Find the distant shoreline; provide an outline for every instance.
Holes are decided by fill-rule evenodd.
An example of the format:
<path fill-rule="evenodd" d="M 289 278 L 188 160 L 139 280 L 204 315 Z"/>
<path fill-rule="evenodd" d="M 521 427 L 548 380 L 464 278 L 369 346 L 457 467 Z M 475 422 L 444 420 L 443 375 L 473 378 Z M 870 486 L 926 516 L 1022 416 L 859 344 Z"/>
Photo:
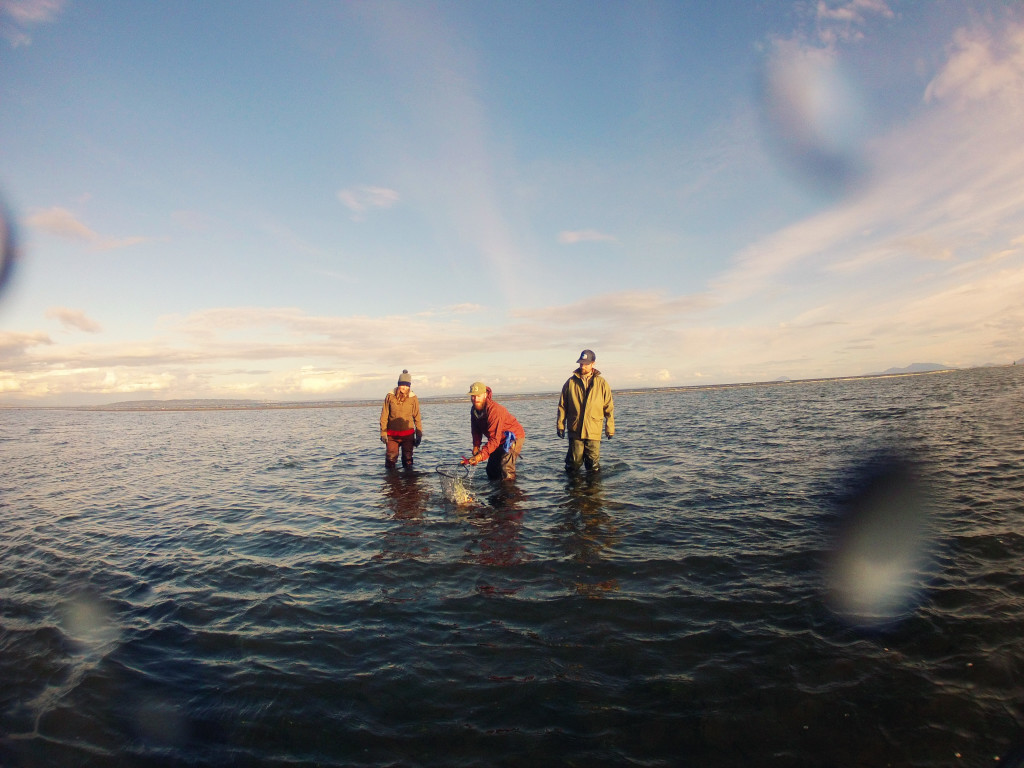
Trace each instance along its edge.
<path fill-rule="evenodd" d="M 0 410 L 36 410 L 94 412 L 170 412 L 286 410 L 364 407 L 380 405 L 381 399 L 366 400 L 304 401 L 291 402 L 212 399 L 189 400 L 145 400 L 120 402 L 101 405 L 63 406 L 55 405 L 0 405 Z M 871 374 L 864 375 L 718 384 L 701 384 L 665 387 L 613 388 L 614 394 L 620 396 L 760 387 L 921 376 L 975 370 L 967 368 L 947 368 L 938 370 Z M 497 400 L 516 401 L 557 398 L 559 393 L 554 392 L 498 394 Z M 442 404 L 463 402 L 466 398 L 462 396 L 446 395 L 419 398 L 421 402 L 427 404 Z M 988 368 L 1014 367 L 1008 364 L 983 367 Z"/>

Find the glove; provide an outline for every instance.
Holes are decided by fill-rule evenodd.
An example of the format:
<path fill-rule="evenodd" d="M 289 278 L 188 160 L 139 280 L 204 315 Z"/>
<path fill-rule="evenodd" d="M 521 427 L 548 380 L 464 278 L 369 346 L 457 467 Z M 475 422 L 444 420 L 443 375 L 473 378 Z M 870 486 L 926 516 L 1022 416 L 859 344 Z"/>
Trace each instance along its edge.
<path fill-rule="evenodd" d="M 558 438 L 562 439 L 565 435 L 565 430 L 563 429 L 558 429 L 556 430 Z"/>
<path fill-rule="evenodd" d="M 387 444 L 387 434 L 385 433 L 381 433 L 380 438 L 381 442 L 385 444 Z"/>
<path fill-rule="evenodd" d="M 414 447 L 418 447 L 420 445 L 422 438 L 422 431 L 417 430 L 415 433 L 414 442 Z"/>
<path fill-rule="evenodd" d="M 607 433 L 606 431 L 606 437 L 609 441 L 610 440 L 613 438 L 613 433 Z"/>

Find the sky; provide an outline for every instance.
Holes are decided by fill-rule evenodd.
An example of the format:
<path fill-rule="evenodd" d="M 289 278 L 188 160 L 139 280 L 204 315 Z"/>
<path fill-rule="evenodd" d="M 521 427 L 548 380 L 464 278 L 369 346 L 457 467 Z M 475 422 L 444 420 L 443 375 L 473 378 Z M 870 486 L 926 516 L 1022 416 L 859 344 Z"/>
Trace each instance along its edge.
<path fill-rule="evenodd" d="M 0 187 L 13 261 L 0 294 L 0 405 L 81 405 L 139 399 L 226 398 L 284 401 L 382 398 L 407 368 L 420 396 L 462 396 L 479 379 L 500 393 L 557 392 L 587 347 L 614 390 L 860 375 L 926 362 L 959 367 L 1012 363 L 1024 352 L 1024 3 L 929 0 L 551 2 L 185 2 L 0 0 Z"/>

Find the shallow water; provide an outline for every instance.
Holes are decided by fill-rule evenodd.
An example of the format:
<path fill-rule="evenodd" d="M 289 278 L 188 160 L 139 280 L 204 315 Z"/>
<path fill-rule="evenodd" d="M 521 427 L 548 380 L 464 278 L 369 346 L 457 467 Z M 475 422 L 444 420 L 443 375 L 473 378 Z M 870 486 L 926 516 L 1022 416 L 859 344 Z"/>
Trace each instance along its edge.
<path fill-rule="evenodd" d="M 1013 766 L 1024 720 L 1024 535 L 1024 375 L 1018 367 L 905 377 L 621 395 L 616 398 L 617 435 L 602 445 L 602 474 L 570 480 L 561 471 L 565 444 L 554 435 L 554 400 L 506 400 L 528 432 L 516 484 L 495 487 L 474 469 L 469 506 L 446 502 L 433 467 L 469 452 L 468 404 L 424 404 L 425 437 L 412 472 L 385 473 L 375 408 L 143 413 L 12 411 L 0 412 L 0 680 L 0 765 L 570 765 Z M 904 486 L 872 482 L 876 469 L 897 464 L 913 469 Z M 847 560 L 856 578 L 836 577 Z"/>

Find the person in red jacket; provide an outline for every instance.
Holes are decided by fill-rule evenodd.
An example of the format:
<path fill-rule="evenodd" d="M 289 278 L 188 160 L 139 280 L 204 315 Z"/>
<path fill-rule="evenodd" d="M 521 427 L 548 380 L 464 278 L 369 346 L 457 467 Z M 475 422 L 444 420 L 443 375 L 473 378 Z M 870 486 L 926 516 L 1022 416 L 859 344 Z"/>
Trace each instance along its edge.
<path fill-rule="evenodd" d="M 466 464 L 475 465 L 482 461 L 487 460 L 486 472 L 490 479 L 514 480 L 516 472 L 516 462 L 521 453 L 525 437 L 523 428 L 507 408 L 494 401 L 491 388 L 480 382 L 474 382 L 469 389 L 469 395 L 473 405 L 471 409 L 471 430 L 473 445 L 473 457 L 465 460 Z"/>

